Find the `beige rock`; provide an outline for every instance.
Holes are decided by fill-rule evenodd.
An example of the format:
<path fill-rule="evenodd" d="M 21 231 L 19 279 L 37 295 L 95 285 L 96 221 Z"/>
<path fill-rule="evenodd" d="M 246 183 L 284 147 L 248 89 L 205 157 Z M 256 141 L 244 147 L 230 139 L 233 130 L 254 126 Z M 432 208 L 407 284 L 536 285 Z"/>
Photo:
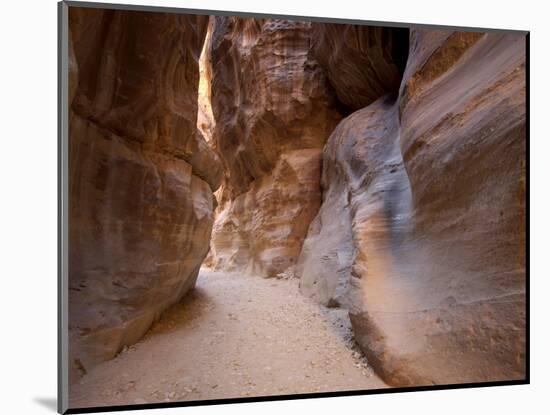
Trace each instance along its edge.
<path fill-rule="evenodd" d="M 319 182 L 321 163 L 321 149 L 303 149 L 286 152 L 282 154 L 273 172 L 252 183 L 249 191 L 237 196 L 234 200 L 227 202 L 217 215 L 211 240 L 213 260 L 215 268 L 230 271 L 237 270 L 256 275 L 275 277 L 294 265 L 299 253 L 310 222 L 317 212 L 321 198 Z"/>
<path fill-rule="evenodd" d="M 398 102 L 387 96 L 343 120 L 330 138 L 324 151 L 323 170 L 324 202 L 305 242 L 299 263 L 302 291 L 325 302 L 340 298 L 348 305 L 356 340 L 380 376 L 394 386 L 440 384 L 522 379 L 525 375 L 525 40 L 522 35 L 483 34 L 424 31 L 411 32 L 410 54 Z M 349 217 L 350 227 L 341 226 L 339 233 L 333 232 L 329 218 L 339 213 Z M 319 268 L 340 270 L 340 275 L 328 272 L 312 275 Z M 336 288 L 347 287 L 347 293 Z M 343 225 L 348 219 L 338 218 Z"/>
<path fill-rule="evenodd" d="M 341 116 L 333 109 L 334 99 L 322 70 L 309 54 L 311 29 L 311 23 L 290 21 L 215 17 L 211 42 L 212 87 L 212 109 L 216 124 L 212 141 L 223 162 L 225 178 L 218 197 L 220 204 L 213 233 L 211 254 L 208 263 L 218 269 L 247 271 L 266 276 L 277 276 L 295 263 L 308 227 L 320 204 L 320 155 L 323 145 Z"/>
<path fill-rule="evenodd" d="M 71 377 L 73 381 L 99 362 L 111 358 L 124 347 L 137 341 L 165 308 L 177 301 L 194 285 L 200 264 L 207 253 L 213 218 L 214 200 L 213 193 L 221 179 L 221 163 L 197 131 L 197 98 L 199 78 L 198 56 L 206 33 L 207 18 L 171 14 L 113 11 L 70 7 L 70 41 L 73 48 L 70 65 L 72 107 L 69 124 L 69 229 L 69 308 Z"/>
<path fill-rule="evenodd" d="M 389 28 L 361 25 L 355 25 L 328 23 L 312 23 L 312 53 L 325 70 L 330 81 L 335 90 L 340 101 L 352 110 L 358 110 L 368 105 L 386 93 L 394 92 L 398 90 L 403 69 L 407 59 L 408 35 L 409 30 L 404 28 Z"/>
<path fill-rule="evenodd" d="M 322 177 L 323 201 L 319 212 L 310 226 L 297 263 L 295 271 L 296 277 L 300 278 L 300 289 L 303 294 L 314 299 L 320 303 L 327 306 L 348 305 L 349 301 L 348 295 L 351 267 L 355 253 L 351 225 L 350 198 L 346 178 L 336 166 L 334 148 L 329 151 L 325 151 L 323 158 L 323 172 Z M 335 131 L 339 131 L 343 125 L 348 125 L 343 122 Z"/>
<path fill-rule="evenodd" d="M 325 305 L 348 307 L 356 341 L 378 374 L 390 385 L 404 386 L 520 379 L 525 375 L 525 49 L 524 36 L 436 31 L 406 30 L 267 19 L 210 18 L 184 15 L 71 8 L 69 51 L 70 149 L 69 194 L 69 275 L 70 357 L 72 379 L 139 340 L 161 313 L 193 287 L 212 240 L 207 264 L 217 269 L 280 278 L 300 277 L 301 292 Z M 356 110 L 340 123 L 341 111 Z"/>
<path fill-rule="evenodd" d="M 198 99 L 198 107 L 197 126 L 207 142 L 212 141 L 213 132 L 215 125 L 215 120 L 212 112 L 211 101 L 211 79 L 210 46 L 212 30 L 212 26 L 214 22 L 214 17 L 209 17 L 209 25 L 206 38 L 204 42 L 199 61 L 200 77 Z"/>

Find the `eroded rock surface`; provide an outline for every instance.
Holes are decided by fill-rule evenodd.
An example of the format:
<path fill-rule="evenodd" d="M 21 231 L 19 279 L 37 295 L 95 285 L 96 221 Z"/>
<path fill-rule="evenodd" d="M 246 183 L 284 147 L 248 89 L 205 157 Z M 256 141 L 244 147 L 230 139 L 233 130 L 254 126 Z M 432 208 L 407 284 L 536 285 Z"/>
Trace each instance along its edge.
<path fill-rule="evenodd" d="M 164 309 L 180 299 L 195 283 L 200 264 L 207 253 L 213 220 L 214 193 L 221 180 L 222 164 L 197 131 L 197 98 L 199 78 L 198 58 L 206 32 L 207 17 L 185 15 L 75 8 L 70 7 L 70 40 L 72 48 L 70 67 L 70 95 L 72 102 L 70 116 L 69 205 L 69 308 L 71 376 L 73 380 L 99 362 L 111 358 L 125 346 L 137 342 Z"/>
<path fill-rule="evenodd" d="M 200 77 L 198 99 L 198 105 L 197 126 L 207 142 L 212 141 L 213 132 L 215 125 L 215 120 L 212 113 L 211 100 L 211 78 L 210 45 L 212 33 L 212 26 L 214 22 L 214 18 L 209 18 L 209 24 L 206 38 L 204 42 L 199 61 Z"/>
<path fill-rule="evenodd" d="M 525 48 L 524 35 L 423 30 L 407 30 L 263 19 L 212 17 L 201 69 L 203 82 L 199 88 L 199 60 L 207 29 L 207 17 L 72 8 L 70 18 L 70 265 L 70 352 L 73 378 L 140 338 L 165 308 L 179 300 L 193 285 L 212 238 L 208 265 L 216 269 L 272 277 L 297 273 L 302 293 L 328 306 L 348 308 L 356 340 L 381 378 L 393 386 L 421 385 L 520 379 L 525 375 Z M 342 113 L 354 112 L 339 123 Z"/>
<path fill-rule="evenodd" d="M 298 256 L 310 222 L 317 212 L 321 198 L 320 185 L 321 151 L 326 140 L 340 118 L 339 113 L 333 109 L 334 97 L 321 68 L 310 55 L 311 23 L 281 20 L 247 19 L 224 17 L 215 17 L 211 42 L 212 87 L 212 108 L 216 123 L 213 139 L 214 145 L 223 161 L 225 176 L 219 195 L 220 207 L 213 232 L 210 264 L 218 269 L 243 271 L 265 276 L 275 276 L 292 266 Z"/>
<path fill-rule="evenodd" d="M 399 87 L 403 69 L 407 60 L 408 37 L 409 29 L 399 28 L 389 28 L 360 25 L 335 24 L 330 23 L 312 23 L 312 48 L 313 54 L 326 72 L 331 84 L 334 88 L 340 102 L 354 111 L 365 107 L 387 93 L 396 92 Z"/>
<path fill-rule="evenodd" d="M 376 370 L 388 384 L 399 386 L 491 381 L 523 378 L 525 373 L 525 39 L 523 35 L 486 34 L 415 30 L 411 34 L 409 58 L 398 101 L 386 96 L 342 121 L 330 138 L 324 151 L 323 182 L 325 190 L 323 204 L 309 231 L 299 263 L 302 292 L 327 304 L 332 300 L 348 305 L 357 341 Z M 340 212 L 346 218 L 337 218 L 342 227 L 329 220 Z"/>

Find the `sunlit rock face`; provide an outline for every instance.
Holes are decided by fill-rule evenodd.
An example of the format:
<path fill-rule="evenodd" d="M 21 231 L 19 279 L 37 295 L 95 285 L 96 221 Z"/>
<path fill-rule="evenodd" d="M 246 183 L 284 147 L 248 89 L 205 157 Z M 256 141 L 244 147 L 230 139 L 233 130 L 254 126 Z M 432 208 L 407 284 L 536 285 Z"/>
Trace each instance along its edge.
<path fill-rule="evenodd" d="M 218 269 L 238 270 L 264 276 L 276 276 L 293 266 L 299 253 L 310 222 L 317 212 L 321 199 L 320 180 L 321 154 L 324 143 L 340 118 L 339 113 L 333 109 L 334 100 L 332 91 L 320 67 L 310 54 L 311 23 L 281 20 L 247 19 L 225 17 L 215 17 L 210 52 L 212 79 L 211 91 L 213 115 L 216 123 L 212 143 L 222 159 L 225 176 L 219 195 L 220 204 L 213 232 L 209 264 Z"/>
<path fill-rule="evenodd" d="M 354 25 L 330 23 L 312 23 L 312 53 L 326 72 L 331 84 L 334 88 L 340 102 L 353 111 L 363 108 L 384 95 L 398 90 L 402 74 L 407 58 L 408 38 L 409 30 L 404 28 L 388 28 L 360 25 Z"/>
<path fill-rule="evenodd" d="M 71 377 L 73 381 L 99 362 L 113 357 L 123 347 L 137 341 L 165 308 L 177 301 L 194 285 L 200 264 L 207 253 L 213 220 L 214 199 L 213 192 L 219 186 L 222 175 L 222 165 L 197 130 L 197 98 L 199 79 L 198 58 L 206 32 L 207 18 L 185 15 L 75 8 L 70 7 L 70 91 L 71 107 L 69 125 L 69 308 Z"/>
<path fill-rule="evenodd" d="M 356 340 L 377 372 L 388 384 L 398 386 L 477 382 L 525 378 L 525 39 L 523 35 L 488 34 L 412 30 L 409 57 L 397 100 L 390 94 L 343 120 L 331 136 L 323 152 L 323 203 L 310 228 L 298 265 L 302 292 L 326 304 L 335 302 L 348 306 Z"/>
<path fill-rule="evenodd" d="M 212 113 L 211 100 L 211 74 L 210 49 L 212 30 L 214 18 L 209 18 L 209 23 L 206 37 L 202 49 L 199 61 L 199 66 L 200 76 L 198 98 L 198 104 L 197 127 L 208 143 L 212 140 L 213 132 L 215 125 L 215 120 Z"/>

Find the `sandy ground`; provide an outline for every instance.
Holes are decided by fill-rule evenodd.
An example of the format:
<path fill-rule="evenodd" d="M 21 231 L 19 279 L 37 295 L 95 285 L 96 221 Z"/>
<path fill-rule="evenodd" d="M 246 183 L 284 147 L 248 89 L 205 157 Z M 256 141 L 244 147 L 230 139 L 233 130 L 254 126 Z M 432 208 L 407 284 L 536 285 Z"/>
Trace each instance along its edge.
<path fill-rule="evenodd" d="M 196 288 L 179 303 L 167 311 L 140 342 L 122 352 L 114 359 L 97 366 L 70 389 L 70 408 L 81 407 L 211 399 L 383 388 L 387 387 L 372 371 L 354 345 L 347 313 L 341 309 L 326 309 L 299 294 L 297 280 L 278 280 L 214 272 L 202 269 Z"/>

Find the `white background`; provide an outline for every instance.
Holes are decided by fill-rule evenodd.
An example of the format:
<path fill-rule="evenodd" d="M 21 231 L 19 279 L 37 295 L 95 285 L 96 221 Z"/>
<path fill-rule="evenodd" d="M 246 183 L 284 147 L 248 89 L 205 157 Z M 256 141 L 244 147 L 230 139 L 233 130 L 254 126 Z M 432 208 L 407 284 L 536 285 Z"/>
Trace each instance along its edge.
<path fill-rule="evenodd" d="M 0 32 L 0 83 L 0 195 L 0 304 L 1 310 L 0 351 L 0 409 L 2 413 L 53 414 L 56 394 L 56 306 L 57 130 L 57 38 L 57 9 L 55 0 L 2 0 Z M 424 414 L 489 414 L 550 413 L 548 307 L 550 291 L 545 259 L 550 255 L 545 245 L 549 231 L 548 155 L 550 150 L 548 132 L 549 107 L 548 74 L 550 70 L 549 14 L 542 1 L 504 1 L 470 0 L 450 1 L 389 0 L 377 1 L 340 0 L 324 3 L 319 0 L 279 0 L 261 3 L 253 0 L 216 1 L 212 0 L 166 1 L 137 0 L 138 4 L 349 18 L 357 19 L 518 29 L 531 31 L 531 243 L 531 385 L 521 386 L 337 398 L 132 412 L 147 414 L 198 414 L 314 413 L 338 414 L 344 411 L 364 414 L 419 413 Z"/>

